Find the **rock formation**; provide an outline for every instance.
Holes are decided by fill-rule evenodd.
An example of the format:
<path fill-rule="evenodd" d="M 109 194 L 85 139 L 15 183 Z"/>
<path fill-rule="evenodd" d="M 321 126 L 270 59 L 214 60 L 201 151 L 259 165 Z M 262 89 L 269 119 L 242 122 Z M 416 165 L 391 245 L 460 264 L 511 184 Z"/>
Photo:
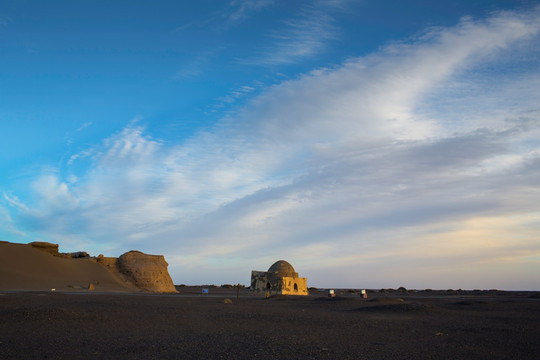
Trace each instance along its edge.
<path fill-rule="evenodd" d="M 87 252 L 81 251 L 69 253 L 59 253 L 59 245 L 46 242 L 34 242 L 27 244 L 15 244 L 0 241 L 0 289 L 18 289 L 26 286 L 30 289 L 55 288 L 101 290 L 108 287 L 121 290 L 144 291 L 163 293 L 175 293 L 176 289 L 167 269 L 168 265 L 163 255 L 148 255 L 138 251 L 130 251 L 117 258 L 100 255 L 92 258 Z"/>
<path fill-rule="evenodd" d="M 69 258 L 90 258 L 90 256 L 87 252 L 83 251 L 76 251 L 78 252 L 66 253 L 61 253 L 64 255 Z"/>
<path fill-rule="evenodd" d="M 147 291 L 163 293 L 170 293 L 177 292 L 167 269 L 168 265 L 163 255 L 151 255 L 145 254 L 139 251 L 129 251 L 118 258 L 116 265 L 119 271 L 138 287 Z"/>
<path fill-rule="evenodd" d="M 39 242 L 35 241 L 37 242 L 32 242 L 28 244 L 32 247 L 45 252 L 58 256 L 59 252 L 59 245 L 46 242 Z"/>
<path fill-rule="evenodd" d="M 34 248 L 51 254 L 58 257 L 67 258 L 90 258 L 90 255 L 84 251 L 80 251 L 68 253 L 59 253 L 59 245 L 47 242 L 41 242 L 35 241 L 37 242 L 32 242 L 27 244 Z"/>
<path fill-rule="evenodd" d="M 56 254 L 56 244 L 38 243 L 33 245 L 16 243 L 0 242 L 0 290 L 15 291 L 23 290 L 42 291 L 75 291 L 89 290 L 89 284 L 92 283 L 97 291 L 139 292 L 141 289 L 127 282 L 121 277 L 100 264 L 93 258 L 71 258 Z"/>

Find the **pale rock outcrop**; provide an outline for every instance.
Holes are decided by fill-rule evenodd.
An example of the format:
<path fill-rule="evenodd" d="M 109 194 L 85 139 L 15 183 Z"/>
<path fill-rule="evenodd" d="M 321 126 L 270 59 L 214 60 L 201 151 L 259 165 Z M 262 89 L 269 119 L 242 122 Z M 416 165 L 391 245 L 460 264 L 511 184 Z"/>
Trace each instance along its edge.
<path fill-rule="evenodd" d="M 60 245 L 47 242 L 41 242 L 35 241 L 37 242 L 32 242 L 27 245 L 29 245 L 34 248 L 57 256 L 59 255 L 59 246 Z"/>
<path fill-rule="evenodd" d="M 168 264 L 165 260 L 164 256 L 160 255 L 150 255 L 137 251 L 132 250 L 120 256 L 117 261 L 116 265 L 121 274 L 125 276 L 138 287 L 147 291 L 163 293 L 172 293 L 176 292 L 173 282 L 167 270 Z"/>
<path fill-rule="evenodd" d="M 58 257 L 67 258 L 72 258 L 76 259 L 81 258 L 91 258 L 90 254 L 84 251 L 80 251 L 68 253 L 59 253 L 59 245 L 47 242 L 36 241 L 27 244 L 34 248 L 51 254 Z"/>

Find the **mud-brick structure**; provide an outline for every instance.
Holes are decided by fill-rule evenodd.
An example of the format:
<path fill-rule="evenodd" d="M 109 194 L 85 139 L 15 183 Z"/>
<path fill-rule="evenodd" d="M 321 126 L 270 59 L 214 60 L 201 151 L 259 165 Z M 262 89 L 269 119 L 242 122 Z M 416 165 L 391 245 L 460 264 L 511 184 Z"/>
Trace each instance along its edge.
<path fill-rule="evenodd" d="M 272 265 L 266 272 L 262 271 L 252 271 L 251 278 L 251 291 L 267 293 L 273 294 L 291 295 L 308 295 L 307 282 L 307 278 L 303 278 L 298 276 L 291 264 L 283 260 L 279 260 Z"/>

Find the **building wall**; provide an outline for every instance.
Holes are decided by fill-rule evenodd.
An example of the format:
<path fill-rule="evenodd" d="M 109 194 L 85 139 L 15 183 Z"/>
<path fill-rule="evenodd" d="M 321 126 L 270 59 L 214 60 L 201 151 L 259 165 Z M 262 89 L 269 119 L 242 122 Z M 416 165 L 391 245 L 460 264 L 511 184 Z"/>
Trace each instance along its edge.
<path fill-rule="evenodd" d="M 308 295 L 307 282 L 307 278 L 293 277 L 280 277 L 281 283 L 281 290 L 280 294 L 287 295 Z"/>
<path fill-rule="evenodd" d="M 271 294 L 296 295 L 308 295 L 307 282 L 307 278 L 293 277 L 278 277 L 268 276 L 268 272 L 256 271 L 252 271 L 251 282 L 251 289 L 258 293 L 266 293 L 267 291 Z"/>
<path fill-rule="evenodd" d="M 265 292 L 267 289 L 267 285 L 269 282 L 267 276 L 267 272 L 259 271 L 252 271 L 251 280 L 251 289 L 256 292 Z"/>

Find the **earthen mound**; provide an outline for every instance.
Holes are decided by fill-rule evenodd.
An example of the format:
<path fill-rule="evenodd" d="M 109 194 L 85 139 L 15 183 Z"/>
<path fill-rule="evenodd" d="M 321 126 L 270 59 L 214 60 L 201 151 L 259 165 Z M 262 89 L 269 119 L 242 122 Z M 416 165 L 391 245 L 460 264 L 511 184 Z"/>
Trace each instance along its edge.
<path fill-rule="evenodd" d="M 58 255 L 58 245 L 47 243 L 15 244 L 17 243 L 0 242 L 0 290 L 8 290 L 12 291 L 23 290 L 34 290 L 41 291 L 54 289 L 58 291 L 68 291 L 88 289 L 88 285 L 92 283 L 96 291 L 140 291 L 127 283 L 91 258 L 69 258 Z"/>
<path fill-rule="evenodd" d="M 177 292 L 167 269 L 168 264 L 162 255 L 147 255 L 137 251 L 131 251 L 118 258 L 100 256 L 94 257 L 83 251 L 71 253 L 58 253 L 58 244 L 43 242 L 35 242 L 28 244 L 18 244 L 0 241 L 0 290 L 77 291 L 102 291 L 138 292 L 142 290 L 151 292 L 170 293 Z"/>
<path fill-rule="evenodd" d="M 132 250 L 122 255 L 118 258 L 117 265 L 119 271 L 138 287 L 147 291 L 163 293 L 175 293 L 176 290 L 167 269 L 168 265 L 163 255 L 150 255 L 137 251 Z"/>

